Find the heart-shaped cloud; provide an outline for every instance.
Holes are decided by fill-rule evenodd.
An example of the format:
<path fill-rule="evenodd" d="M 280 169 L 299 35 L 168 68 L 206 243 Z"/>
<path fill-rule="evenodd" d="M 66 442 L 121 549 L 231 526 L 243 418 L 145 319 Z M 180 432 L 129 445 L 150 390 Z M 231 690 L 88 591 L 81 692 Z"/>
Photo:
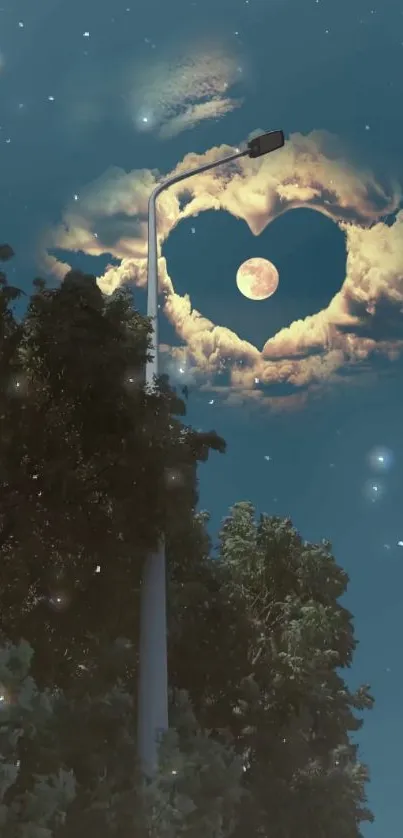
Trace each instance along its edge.
<path fill-rule="evenodd" d="M 345 234 L 347 251 L 346 273 L 343 283 L 327 308 L 279 331 L 259 349 L 227 328 L 213 323 L 192 307 L 189 295 L 180 296 L 175 290 L 164 257 L 159 258 L 159 283 L 164 296 L 164 311 L 184 346 L 168 348 L 179 365 L 189 368 L 201 386 L 219 391 L 232 401 L 246 398 L 273 405 L 272 386 L 282 384 L 298 392 L 275 403 L 287 407 L 306 397 L 306 393 L 335 378 L 347 368 L 351 370 L 377 354 L 391 359 L 399 356 L 403 348 L 403 212 L 398 210 L 402 195 L 399 185 L 382 186 L 370 171 L 356 171 L 344 157 L 335 138 L 321 131 L 307 135 L 293 134 L 280 152 L 255 160 L 240 158 L 236 163 L 208 171 L 162 192 L 158 205 L 159 248 L 177 224 L 206 210 L 222 210 L 244 220 L 256 237 L 279 215 L 301 206 L 315 209 L 335 221 Z M 44 234 L 42 257 L 43 266 L 61 279 L 70 266 L 59 262 L 50 252 L 58 248 L 97 256 L 108 253 L 120 261 L 119 267 L 110 266 L 98 280 L 103 292 L 109 293 L 128 280 L 141 287 L 146 285 L 147 251 L 147 205 L 150 192 L 161 179 L 158 173 L 140 169 L 129 174 L 115 167 L 94 183 L 65 211 L 62 224 Z M 189 153 L 170 174 L 175 175 L 231 153 L 234 149 L 224 145 L 200 155 Z M 230 375 L 230 386 L 220 387 L 220 375 L 225 369 Z M 393 321 L 394 327 L 390 335 L 385 325 Z M 180 200 L 186 192 L 186 203 Z"/>

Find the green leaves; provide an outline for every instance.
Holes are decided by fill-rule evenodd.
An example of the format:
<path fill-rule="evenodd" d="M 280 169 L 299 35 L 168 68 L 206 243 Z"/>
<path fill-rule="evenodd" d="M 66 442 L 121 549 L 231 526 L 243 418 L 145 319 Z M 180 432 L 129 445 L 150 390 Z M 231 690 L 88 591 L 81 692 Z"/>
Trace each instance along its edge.
<path fill-rule="evenodd" d="M 373 706 L 366 687 L 352 694 L 343 679 L 339 668 L 350 665 L 355 645 L 351 615 L 337 600 L 346 590 L 347 576 L 335 562 L 328 543 L 312 544 L 304 542 L 290 521 L 264 515 L 257 518 L 252 504 L 244 502 L 235 505 L 221 527 L 218 555 L 214 562 L 204 562 L 198 552 L 192 566 L 175 565 L 175 590 L 178 598 L 173 616 L 175 650 L 171 652 L 171 671 L 188 690 L 201 724 L 214 732 L 214 738 L 221 740 L 223 731 L 244 764 L 242 787 L 249 793 L 239 801 L 234 837 L 268 835 L 307 838 L 320 834 L 326 838 L 360 838 L 360 823 L 369 817 L 365 794 L 366 772 L 349 737 L 363 722 L 354 713 Z M 197 595 L 187 580 L 198 578 Z M 177 608 L 183 611 L 179 630 Z"/>
<path fill-rule="evenodd" d="M 251 502 L 236 503 L 221 527 L 218 550 L 213 553 L 208 533 L 208 513 L 197 513 L 197 463 L 206 460 L 211 450 L 224 454 L 225 442 L 213 431 L 199 434 L 179 421 L 186 407 L 163 375 L 149 391 L 145 386 L 145 364 L 150 347 L 150 322 L 133 310 L 131 295 L 124 289 L 105 300 L 93 277 L 71 271 L 57 290 L 36 281 L 28 309 L 18 323 L 12 309 L 18 294 L 2 276 L 0 286 L 0 604 L 3 644 L 0 648 L 0 832 L 6 838 L 189 838 L 313 838 L 360 838 L 360 824 L 372 817 L 366 806 L 367 773 L 349 736 L 362 725 L 361 712 L 374 704 L 367 685 L 351 692 L 342 675 L 351 664 L 356 644 L 351 615 L 340 603 L 349 579 L 336 563 L 329 542 L 305 543 L 289 519 L 257 514 Z M 149 786 L 140 782 L 136 761 L 136 703 L 140 577 L 144 556 L 164 532 L 168 563 L 169 672 L 172 691 L 169 734 L 161 744 L 160 772 Z M 13 255 L 1 248 L 0 259 Z"/>

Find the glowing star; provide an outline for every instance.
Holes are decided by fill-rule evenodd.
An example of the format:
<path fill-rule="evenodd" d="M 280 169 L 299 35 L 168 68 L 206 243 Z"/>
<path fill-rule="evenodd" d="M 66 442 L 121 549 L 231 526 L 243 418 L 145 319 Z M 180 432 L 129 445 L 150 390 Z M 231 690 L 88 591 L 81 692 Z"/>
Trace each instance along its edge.
<path fill-rule="evenodd" d="M 77 202 L 79 200 L 79 196 L 78 194 L 74 194 L 73 198 L 75 199 L 73 200 Z"/>
<path fill-rule="evenodd" d="M 51 96 L 51 95 L 47 97 L 49 102 L 54 102 L 55 100 L 54 96 Z"/>
<path fill-rule="evenodd" d="M 145 124 L 148 124 L 148 118 L 147 116 L 143 116 L 142 118 L 142 122 Z"/>
<path fill-rule="evenodd" d="M 85 31 L 83 34 L 83 37 L 88 38 L 90 37 L 90 33 L 89 31 Z"/>
<path fill-rule="evenodd" d="M 403 547 L 403 541 L 401 540 L 397 542 L 397 546 L 402 547 Z"/>
<path fill-rule="evenodd" d="M 373 470 L 379 472 L 388 470 L 392 466 L 393 462 L 393 456 L 392 452 L 388 449 L 383 447 L 378 447 L 371 450 L 368 456 L 369 462 Z"/>

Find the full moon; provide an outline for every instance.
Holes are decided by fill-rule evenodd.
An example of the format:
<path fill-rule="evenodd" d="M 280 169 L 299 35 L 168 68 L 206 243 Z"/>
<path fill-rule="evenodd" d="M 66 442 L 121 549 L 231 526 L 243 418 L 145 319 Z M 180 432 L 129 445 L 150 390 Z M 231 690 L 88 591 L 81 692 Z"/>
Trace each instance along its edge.
<path fill-rule="evenodd" d="M 279 275 L 275 266 L 269 261 L 263 258 L 257 257 L 245 261 L 239 268 L 237 272 L 236 279 L 237 287 L 242 294 L 249 299 L 259 301 L 266 299 L 274 294 L 278 286 L 279 280 Z"/>

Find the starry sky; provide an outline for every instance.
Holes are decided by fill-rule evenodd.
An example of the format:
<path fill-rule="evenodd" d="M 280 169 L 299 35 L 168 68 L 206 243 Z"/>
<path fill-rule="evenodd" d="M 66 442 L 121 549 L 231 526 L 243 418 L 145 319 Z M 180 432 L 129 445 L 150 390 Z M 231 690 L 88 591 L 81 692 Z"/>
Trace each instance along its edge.
<path fill-rule="evenodd" d="M 146 199 L 158 178 L 231 152 L 255 130 L 284 129 L 286 148 L 264 159 L 189 181 L 189 191 L 164 193 L 159 211 L 162 361 L 174 382 L 190 386 L 188 420 L 198 428 L 214 429 L 226 438 L 229 452 L 200 467 L 201 507 L 210 509 L 213 538 L 229 506 L 239 499 L 252 499 L 259 511 L 290 516 L 306 539 L 330 538 L 337 558 L 352 578 L 346 602 L 354 614 L 359 646 L 349 681 L 370 683 L 377 703 L 360 736 L 362 755 L 371 767 L 370 803 L 376 815 L 375 825 L 366 827 L 365 836 L 396 838 L 401 834 L 403 767 L 401 758 L 403 689 L 400 640 L 403 579 L 402 463 L 403 459 L 403 319 L 402 146 L 403 10 L 399 0 L 338 0 L 152 0 L 0 0 L 0 238 L 13 246 L 17 257 L 10 266 L 13 281 L 28 290 L 34 274 L 43 273 L 55 284 L 69 265 L 96 273 L 105 292 L 128 280 L 135 282 L 135 303 L 144 312 Z M 242 298 L 234 282 L 239 265 L 254 256 L 270 259 L 281 277 L 276 294 L 261 303 Z"/>

